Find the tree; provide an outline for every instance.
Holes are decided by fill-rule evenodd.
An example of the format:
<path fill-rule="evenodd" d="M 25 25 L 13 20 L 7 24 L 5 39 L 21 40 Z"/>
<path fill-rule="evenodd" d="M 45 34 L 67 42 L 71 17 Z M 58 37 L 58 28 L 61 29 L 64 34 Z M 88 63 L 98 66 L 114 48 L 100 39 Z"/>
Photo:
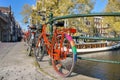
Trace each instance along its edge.
<path fill-rule="evenodd" d="M 42 23 L 44 23 L 42 19 L 45 18 L 46 18 L 46 22 L 48 20 L 47 17 L 48 17 L 50 12 L 52 12 L 54 14 L 54 18 L 56 16 L 61 16 L 71 14 L 75 14 L 86 13 L 90 13 L 90 12 L 93 8 L 95 0 L 39 0 L 36 4 L 35 8 L 33 9 L 31 10 L 33 10 L 31 14 L 32 22 L 33 25 L 34 23 L 35 25 L 36 21 Z M 83 19 L 79 19 L 81 20 L 79 22 L 81 23 L 76 24 L 78 25 L 74 27 L 78 28 L 77 27 L 79 28 L 80 27 L 84 30 L 82 31 L 88 32 L 88 30 L 86 26 L 86 25 L 83 24 Z M 69 21 L 73 21 L 75 20 L 79 21 L 76 19 L 72 19 L 70 20 L 66 20 Z M 70 27 L 73 25 L 69 26 Z"/>
<path fill-rule="evenodd" d="M 70 13 L 71 14 L 85 14 L 90 13 L 93 8 L 94 8 L 95 0 L 74 0 L 74 4 L 76 4 L 71 8 Z M 86 35 L 90 35 L 91 30 L 90 30 L 93 23 L 93 18 L 88 17 L 90 18 L 83 17 L 85 18 L 79 18 L 79 23 L 76 28 L 82 30 L 82 32 L 88 34 Z M 73 20 L 74 20 L 74 19 L 73 18 Z M 90 24 L 87 24 L 88 23 Z"/>
<path fill-rule="evenodd" d="M 77 13 L 85 13 L 87 12 L 87 13 L 91 11 L 92 8 L 93 10 L 94 2 L 96 0 L 40 0 L 39 2 L 38 0 L 36 7 L 37 5 L 37 10 L 40 11 L 45 11 L 47 15 L 48 14 L 51 12 L 55 15 L 53 16 L 59 16 L 68 14 L 72 13 L 76 13 L 75 11 L 77 11 Z"/>
<path fill-rule="evenodd" d="M 75 2 L 74 0 L 75 4 L 73 8 L 75 11 L 77 11 L 78 14 L 83 13 L 90 13 L 93 8 L 94 8 L 94 3 L 95 5 L 96 0 L 75 0 Z M 72 12 L 75 13 L 76 13 L 76 12 Z"/>
<path fill-rule="evenodd" d="M 23 21 L 25 24 L 29 22 L 28 21 L 32 12 L 32 8 L 29 4 L 25 4 L 23 7 L 21 12 L 20 13 L 23 17 Z"/>
<path fill-rule="evenodd" d="M 120 35 L 120 17 L 104 17 L 104 24 L 109 24 L 110 30 L 109 28 L 109 32 L 112 32 L 117 33 L 113 36 L 117 36 L 119 33 Z M 107 5 L 105 9 L 106 12 L 120 12 L 120 0 L 109 0 Z"/>

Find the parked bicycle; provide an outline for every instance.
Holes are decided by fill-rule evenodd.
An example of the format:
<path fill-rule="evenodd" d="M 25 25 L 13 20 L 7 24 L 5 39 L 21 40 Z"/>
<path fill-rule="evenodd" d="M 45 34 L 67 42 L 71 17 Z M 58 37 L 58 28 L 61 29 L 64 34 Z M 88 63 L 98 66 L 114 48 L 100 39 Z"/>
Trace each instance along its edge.
<path fill-rule="evenodd" d="M 30 29 L 29 37 L 28 37 L 27 41 L 28 47 L 27 49 L 28 53 L 27 51 L 28 55 L 28 56 L 32 56 L 32 53 L 33 55 L 35 50 L 36 38 L 35 40 L 36 36 L 35 37 L 36 33 L 36 26 L 34 25 L 29 27 Z"/>
<path fill-rule="evenodd" d="M 76 30 L 75 29 L 67 28 L 62 29 L 58 29 L 58 25 L 59 27 L 64 25 L 61 25 L 61 22 L 59 22 L 53 27 L 51 28 L 53 29 L 52 36 L 46 32 L 47 24 L 42 25 L 42 30 L 40 36 L 39 34 L 38 40 L 36 45 L 36 49 L 35 56 L 37 61 L 42 61 L 43 57 L 44 57 L 45 53 L 49 53 L 48 54 L 50 57 L 52 61 L 52 64 L 54 68 L 57 72 L 58 73 L 62 76 L 65 77 L 69 76 L 72 72 L 74 67 L 77 60 L 77 56 L 76 49 L 74 42 L 71 36 L 71 34 L 76 32 Z"/>

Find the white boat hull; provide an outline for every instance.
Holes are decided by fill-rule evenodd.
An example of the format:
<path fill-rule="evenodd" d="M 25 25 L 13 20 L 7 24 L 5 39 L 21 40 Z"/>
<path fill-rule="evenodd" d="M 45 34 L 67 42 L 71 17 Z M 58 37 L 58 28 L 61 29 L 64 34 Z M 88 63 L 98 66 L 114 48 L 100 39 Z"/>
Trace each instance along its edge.
<path fill-rule="evenodd" d="M 81 49 L 77 49 L 78 54 L 79 53 L 83 53 L 94 52 L 103 51 L 115 49 L 120 47 L 120 42 L 119 44 L 112 46 L 99 48 L 93 48 Z M 71 52 L 73 50 L 70 49 L 69 51 Z"/>

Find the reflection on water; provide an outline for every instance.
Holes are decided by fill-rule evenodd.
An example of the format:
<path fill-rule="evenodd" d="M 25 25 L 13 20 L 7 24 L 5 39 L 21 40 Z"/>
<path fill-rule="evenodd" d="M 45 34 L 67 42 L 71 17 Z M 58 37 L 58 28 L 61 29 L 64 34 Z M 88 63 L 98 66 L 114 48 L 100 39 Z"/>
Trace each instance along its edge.
<path fill-rule="evenodd" d="M 112 64 L 104 63 L 94 62 L 82 60 L 78 60 L 78 61 L 75 68 L 74 72 L 77 72 L 75 73 L 86 75 L 92 77 L 98 78 L 102 80 L 120 80 L 120 64 Z M 120 61 L 120 50 L 115 50 L 117 51 L 113 50 L 115 51 L 110 51 L 102 52 L 92 53 L 83 55 L 81 56 L 92 58 L 100 59 L 113 60 Z"/>

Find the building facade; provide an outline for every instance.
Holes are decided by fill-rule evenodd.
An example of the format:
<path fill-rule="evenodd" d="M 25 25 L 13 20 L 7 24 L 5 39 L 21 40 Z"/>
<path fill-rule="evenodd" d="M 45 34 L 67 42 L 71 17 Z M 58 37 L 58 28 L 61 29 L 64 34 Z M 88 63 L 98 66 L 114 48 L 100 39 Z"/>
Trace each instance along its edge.
<path fill-rule="evenodd" d="M 10 36 L 9 31 L 10 33 L 10 26 L 9 28 L 10 22 L 9 24 L 10 21 L 8 17 L 8 13 L 6 13 L 4 9 L 2 8 L 4 7 L 0 7 L 0 41 L 9 41 L 10 40 Z M 8 8 L 4 8 L 7 10 L 8 10 Z"/>
<path fill-rule="evenodd" d="M 17 23 L 11 10 L 11 7 L 0 7 L 0 41 L 8 42 L 9 41 L 17 41 L 18 39 L 17 40 L 18 36 L 17 34 L 19 33 L 16 33 L 21 31 L 16 31 L 21 29 L 18 29 L 18 23 Z"/>
<path fill-rule="evenodd" d="M 108 33 L 107 34 L 107 29 L 109 29 L 109 27 L 106 23 L 106 25 L 103 25 L 103 17 L 94 17 L 94 27 L 96 27 L 98 35 L 103 37 L 107 37 Z"/>

